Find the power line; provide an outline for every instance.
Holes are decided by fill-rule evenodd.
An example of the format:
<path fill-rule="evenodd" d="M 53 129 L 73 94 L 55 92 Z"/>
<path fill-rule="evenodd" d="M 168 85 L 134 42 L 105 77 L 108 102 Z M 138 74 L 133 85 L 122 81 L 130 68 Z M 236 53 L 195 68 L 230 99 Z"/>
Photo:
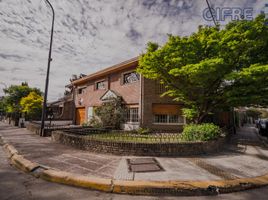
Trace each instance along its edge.
<path fill-rule="evenodd" d="M 211 15 L 214 23 L 215 25 L 216 27 L 217 25 L 217 23 L 212 12 L 212 9 L 210 4 L 208 0 L 206 0 L 207 5 L 209 9 Z"/>

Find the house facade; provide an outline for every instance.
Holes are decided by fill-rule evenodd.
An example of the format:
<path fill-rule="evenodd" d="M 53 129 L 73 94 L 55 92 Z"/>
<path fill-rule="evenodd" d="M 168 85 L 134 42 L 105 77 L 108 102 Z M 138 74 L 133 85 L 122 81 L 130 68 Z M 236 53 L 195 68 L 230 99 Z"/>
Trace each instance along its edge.
<path fill-rule="evenodd" d="M 126 61 L 107 68 L 98 72 L 88 75 L 77 80 L 72 81 L 73 90 L 74 92 L 75 114 L 75 123 L 78 124 L 89 121 L 94 115 L 94 108 L 102 105 L 103 102 L 112 97 L 121 97 L 123 103 L 127 109 L 124 124 L 122 124 L 122 128 L 126 130 L 132 130 L 140 127 L 149 128 L 153 130 L 159 130 L 176 131 L 181 130 L 186 121 L 181 112 L 182 105 L 168 97 L 161 97 L 161 94 L 165 91 L 165 87 L 157 81 L 144 78 L 144 77 L 136 73 L 136 69 L 138 66 L 138 57 Z"/>

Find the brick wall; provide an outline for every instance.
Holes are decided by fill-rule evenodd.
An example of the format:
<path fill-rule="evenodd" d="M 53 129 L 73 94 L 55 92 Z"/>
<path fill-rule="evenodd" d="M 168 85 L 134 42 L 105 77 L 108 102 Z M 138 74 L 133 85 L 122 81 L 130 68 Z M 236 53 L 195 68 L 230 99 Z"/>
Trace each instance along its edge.
<path fill-rule="evenodd" d="M 84 150 L 100 153 L 106 153 L 120 155 L 150 156 L 185 156 L 205 154 L 210 153 L 214 153 L 220 151 L 226 142 L 226 138 L 221 138 L 217 140 L 205 142 L 200 142 L 178 143 L 141 143 L 119 142 L 105 141 L 101 141 L 83 136 L 79 136 L 71 134 L 66 133 L 61 131 L 52 131 L 52 140 L 70 146 Z"/>
<path fill-rule="evenodd" d="M 110 74 L 106 76 L 101 77 L 97 79 L 92 80 L 88 82 L 84 85 L 85 89 L 84 89 L 82 94 L 77 94 L 75 101 L 76 107 L 85 107 L 87 113 L 87 107 L 101 106 L 102 102 L 100 99 L 103 95 L 107 92 L 108 88 L 113 91 L 119 95 L 121 95 L 123 99 L 126 104 L 139 104 L 140 97 L 139 92 L 140 94 L 140 82 L 138 81 L 134 83 L 124 85 L 123 83 L 122 85 L 122 74 L 132 71 L 136 69 L 135 65 L 123 70 L 119 71 L 115 73 Z M 104 80 L 105 82 L 105 89 L 96 90 L 95 87 L 95 83 L 101 81 Z M 83 103 L 79 104 L 79 99 L 83 99 Z M 86 121 L 87 119 L 87 114 L 86 115 Z M 108 82 L 109 79 L 110 85 Z M 80 86 L 78 87 L 82 87 L 84 86 Z"/>
<path fill-rule="evenodd" d="M 182 129 L 182 125 L 172 125 L 168 124 L 164 125 L 154 124 L 153 122 L 154 118 L 153 117 L 152 106 L 154 103 L 161 104 L 176 104 L 181 106 L 179 103 L 175 102 L 169 97 L 165 96 L 166 97 L 161 97 L 156 91 L 156 87 L 155 80 L 151 80 L 143 78 L 142 83 L 143 81 L 142 101 L 143 102 L 142 107 L 142 117 L 143 115 L 142 121 L 142 125 L 143 127 L 147 127 L 153 130 L 176 131 L 180 132 Z"/>
<path fill-rule="evenodd" d="M 155 103 L 160 104 L 175 104 L 180 105 L 168 97 L 160 97 L 160 95 L 156 93 L 156 88 L 155 81 L 153 80 L 146 79 L 141 76 L 141 80 L 137 82 L 130 84 L 122 85 L 122 74 L 135 70 L 137 66 L 137 62 L 123 70 L 118 71 L 105 76 L 100 77 L 97 79 L 89 81 L 85 84 L 78 87 L 85 87 L 83 94 L 77 94 L 75 104 L 76 102 L 76 107 L 85 107 L 85 120 L 87 120 L 87 108 L 89 107 L 100 106 L 103 102 L 99 99 L 107 92 L 108 88 L 112 90 L 122 96 L 126 104 L 131 105 L 135 105 L 139 106 L 140 125 L 143 127 L 149 128 L 153 130 L 166 131 L 173 131 L 180 132 L 182 129 L 182 125 L 166 124 L 167 125 L 158 124 L 154 124 L 153 121 L 152 105 Z M 95 90 L 95 83 L 104 80 L 105 82 L 105 90 Z M 83 100 L 82 104 L 78 104 L 80 99 L 84 99 Z"/>

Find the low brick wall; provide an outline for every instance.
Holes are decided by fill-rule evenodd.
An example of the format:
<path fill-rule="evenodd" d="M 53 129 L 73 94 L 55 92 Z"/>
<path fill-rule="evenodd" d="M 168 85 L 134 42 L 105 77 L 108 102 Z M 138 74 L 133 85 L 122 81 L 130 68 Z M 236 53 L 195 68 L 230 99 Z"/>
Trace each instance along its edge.
<path fill-rule="evenodd" d="M 45 137 L 50 137 L 53 131 L 62 130 L 79 130 L 83 128 L 84 127 L 78 126 L 68 126 L 70 125 L 63 126 L 65 125 L 61 126 L 59 126 L 55 125 L 57 126 L 45 127 L 44 133 L 45 131 Z M 27 122 L 26 124 L 26 128 L 32 132 L 38 135 L 40 135 L 41 125 L 37 123 L 31 122 Z"/>
<path fill-rule="evenodd" d="M 32 132 L 37 135 L 40 135 L 41 129 L 41 125 L 36 123 L 28 122 L 27 122 L 25 127 Z M 52 130 L 49 128 L 45 128 L 44 131 L 44 136 L 47 137 L 51 136 L 51 134 L 53 130 Z"/>
<path fill-rule="evenodd" d="M 214 153 L 220 151 L 226 142 L 226 138 L 220 138 L 217 140 L 205 142 L 196 142 L 174 143 L 137 143 L 125 142 L 103 141 L 99 140 L 67 133 L 62 131 L 52 131 L 52 140 L 60 143 L 84 150 L 88 150 L 92 152 L 102 153 L 106 153 L 118 155 L 125 155 L 148 156 L 185 156 L 206 154 L 210 153 Z"/>
<path fill-rule="evenodd" d="M 26 124 L 26 128 L 32 132 L 38 135 L 40 135 L 40 125 L 35 123 L 27 122 Z"/>

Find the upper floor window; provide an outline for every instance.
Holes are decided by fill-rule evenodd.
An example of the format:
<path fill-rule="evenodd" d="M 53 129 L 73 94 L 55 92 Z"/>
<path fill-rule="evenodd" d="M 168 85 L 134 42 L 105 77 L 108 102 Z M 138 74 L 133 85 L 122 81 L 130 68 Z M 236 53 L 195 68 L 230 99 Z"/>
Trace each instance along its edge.
<path fill-rule="evenodd" d="M 123 84 L 127 84 L 137 82 L 140 78 L 139 74 L 135 72 L 128 72 L 130 73 L 125 73 L 123 76 Z"/>
<path fill-rule="evenodd" d="M 160 81 L 155 81 L 155 93 L 158 94 L 162 94 L 166 92 L 167 90 L 166 86 L 162 83 L 158 82 Z"/>
<path fill-rule="evenodd" d="M 83 94 L 85 92 L 85 88 L 79 88 L 78 90 L 78 94 Z"/>
<path fill-rule="evenodd" d="M 105 88 L 105 81 L 99 81 L 101 82 L 97 82 L 96 85 L 96 90 L 106 89 Z"/>

